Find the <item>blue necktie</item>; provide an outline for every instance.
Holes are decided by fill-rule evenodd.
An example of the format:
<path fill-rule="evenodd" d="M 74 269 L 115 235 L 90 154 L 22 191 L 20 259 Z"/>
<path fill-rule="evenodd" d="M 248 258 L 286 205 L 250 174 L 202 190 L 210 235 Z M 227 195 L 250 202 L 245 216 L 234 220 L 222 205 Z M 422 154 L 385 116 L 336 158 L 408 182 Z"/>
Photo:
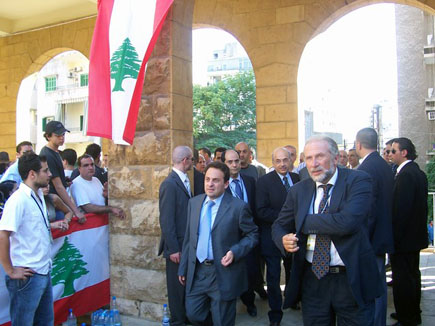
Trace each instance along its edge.
<path fill-rule="evenodd" d="M 284 176 L 283 179 L 285 188 L 287 192 L 289 191 L 291 187 L 288 180 L 287 176 Z"/>
<path fill-rule="evenodd" d="M 198 243 L 196 256 L 201 264 L 205 259 L 213 259 L 213 255 L 211 239 L 211 228 L 212 212 L 212 208 L 216 203 L 210 200 L 207 205 L 205 214 L 202 217 L 200 222 L 199 231 Z"/>
<path fill-rule="evenodd" d="M 243 192 L 241 187 L 240 182 L 238 179 L 233 179 L 233 181 L 232 181 L 235 185 L 235 190 L 236 194 L 239 199 L 244 200 Z"/>
<path fill-rule="evenodd" d="M 319 280 L 329 272 L 330 258 L 331 239 L 329 235 L 324 235 L 316 234 L 315 248 L 313 253 L 312 266 L 312 271 Z M 319 187 L 323 188 L 323 196 L 319 205 L 318 214 L 328 213 L 328 202 L 329 192 L 332 186 L 331 183 L 327 185 L 320 185 Z"/>

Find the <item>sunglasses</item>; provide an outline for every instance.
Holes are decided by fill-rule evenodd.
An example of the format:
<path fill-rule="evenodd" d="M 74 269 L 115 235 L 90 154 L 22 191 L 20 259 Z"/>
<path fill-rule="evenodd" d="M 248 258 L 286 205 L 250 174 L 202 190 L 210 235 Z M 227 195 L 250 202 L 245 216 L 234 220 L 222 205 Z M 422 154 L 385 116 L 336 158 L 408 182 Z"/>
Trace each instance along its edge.
<path fill-rule="evenodd" d="M 391 153 L 394 154 L 397 152 L 399 152 L 394 149 L 393 150 L 392 148 Z"/>
<path fill-rule="evenodd" d="M 390 154 L 390 150 L 385 150 L 386 155 L 387 154 Z"/>

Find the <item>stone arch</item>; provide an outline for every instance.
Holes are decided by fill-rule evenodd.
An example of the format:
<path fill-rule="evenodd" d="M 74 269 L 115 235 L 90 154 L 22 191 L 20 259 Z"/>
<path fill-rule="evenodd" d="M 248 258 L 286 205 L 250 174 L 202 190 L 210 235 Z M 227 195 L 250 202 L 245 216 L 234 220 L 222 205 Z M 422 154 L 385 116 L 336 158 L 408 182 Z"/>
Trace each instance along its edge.
<path fill-rule="evenodd" d="M 0 124 L 3 134 L 0 138 L 0 148 L 8 152 L 11 157 L 15 156 L 16 110 L 16 104 L 19 87 L 24 78 L 37 71 L 51 58 L 57 54 L 70 49 L 78 51 L 87 57 L 89 57 L 90 48 L 95 20 L 95 18 L 88 18 L 75 21 L 29 32 L 1 38 L 0 41 L 1 50 L 0 57 L 0 105 L 1 109 L 0 114 Z"/>

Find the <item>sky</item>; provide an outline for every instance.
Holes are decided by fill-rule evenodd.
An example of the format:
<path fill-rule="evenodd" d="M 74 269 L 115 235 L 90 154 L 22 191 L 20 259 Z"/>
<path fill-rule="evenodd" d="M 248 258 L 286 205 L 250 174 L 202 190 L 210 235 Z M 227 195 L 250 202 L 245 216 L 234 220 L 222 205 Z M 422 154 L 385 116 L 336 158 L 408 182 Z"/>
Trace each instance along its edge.
<path fill-rule="evenodd" d="M 383 124 L 387 128 L 383 139 L 388 139 L 398 134 L 397 100 L 397 78 L 395 32 L 394 4 L 376 4 L 359 9 L 343 17 L 309 42 L 305 48 L 299 65 L 298 76 L 298 97 L 299 117 L 303 117 L 304 110 L 314 109 L 314 130 L 341 132 L 346 140 L 353 142 L 356 133 L 359 129 L 369 126 L 371 108 L 376 104 L 383 105 Z M 193 80 L 194 84 L 204 80 L 207 69 L 207 62 L 211 57 L 213 50 L 222 49 L 226 43 L 235 41 L 233 36 L 221 30 L 215 29 L 199 29 L 193 31 Z M 303 120 L 299 119 L 300 142 L 303 142 Z M 333 113 L 329 116 L 315 115 L 318 109 Z M 328 127 L 332 125 L 334 130 L 320 130 Z M 327 123 L 324 119 L 335 118 Z"/>

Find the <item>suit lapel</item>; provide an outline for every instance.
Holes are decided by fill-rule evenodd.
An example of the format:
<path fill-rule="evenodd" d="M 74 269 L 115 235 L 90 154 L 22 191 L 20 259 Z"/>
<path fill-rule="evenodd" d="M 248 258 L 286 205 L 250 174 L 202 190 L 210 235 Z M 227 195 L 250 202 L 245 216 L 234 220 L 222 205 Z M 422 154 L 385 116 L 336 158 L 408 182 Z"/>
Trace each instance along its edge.
<path fill-rule="evenodd" d="M 202 206 L 206 197 L 205 193 L 198 196 L 202 198 L 197 200 L 190 202 L 195 205 L 192 208 L 192 215 L 193 230 L 197 231 L 193 233 L 194 239 L 194 243 L 197 243 L 198 239 L 199 230 L 199 226 Z"/>
<path fill-rule="evenodd" d="M 212 231 L 213 233 L 213 231 L 224 217 L 226 213 L 230 207 L 230 202 L 233 196 L 226 193 L 225 192 L 221 202 L 218 210 L 213 224 Z"/>
<path fill-rule="evenodd" d="M 311 201 L 312 203 L 313 196 L 315 189 L 315 183 L 311 179 L 308 181 L 304 182 L 304 185 L 302 190 L 298 196 L 298 203 L 296 221 L 296 232 L 299 234 L 306 216 L 309 212 Z"/>
<path fill-rule="evenodd" d="M 191 196 L 188 192 L 186 188 L 178 175 L 175 171 L 172 171 L 173 177 L 176 183 L 184 192 L 190 199 Z"/>
<path fill-rule="evenodd" d="M 337 211 L 340 203 L 342 200 L 343 195 L 344 197 L 345 187 L 345 183 L 347 176 L 346 171 L 343 169 L 337 167 L 338 171 L 338 175 L 337 178 L 336 183 L 333 189 L 330 202 L 330 206 L 329 211 L 333 213 Z"/>

